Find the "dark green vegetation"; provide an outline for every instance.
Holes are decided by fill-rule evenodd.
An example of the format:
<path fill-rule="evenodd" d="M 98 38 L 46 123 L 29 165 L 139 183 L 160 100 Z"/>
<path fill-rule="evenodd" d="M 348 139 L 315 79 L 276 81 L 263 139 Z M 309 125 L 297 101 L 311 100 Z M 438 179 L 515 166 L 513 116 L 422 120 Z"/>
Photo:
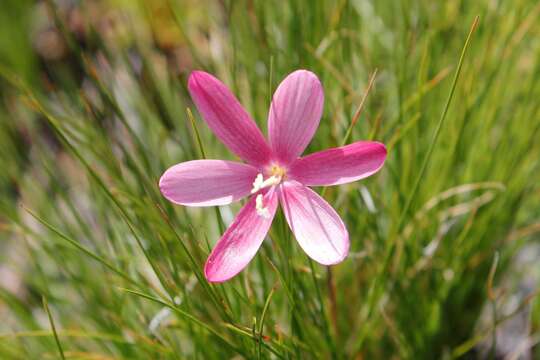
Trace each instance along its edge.
<path fill-rule="evenodd" d="M 7 0 L 0 11 L 0 347 L 1 359 L 75 358 L 80 359 L 224 359 L 239 354 L 247 358 L 404 358 L 425 359 L 475 356 L 477 344 L 493 337 L 493 324 L 502 324 L 515 314 L 494 305 L 483 327 L 477 323 L 484 306 L 515 295 L 499 284 L 516 271 L 511 262 L 519 250 L 538 242 L 540 214 L 540 6 L 533 0 L 457 1 L 378 1 L 356 0 L 320 1 L 121 1 L 81 2 L 75 7 Z M 239 209 L 239 204 L 221 210 L 184 208 L 167 203 L 158 192 L 157 179 L 169 165 L 202 156 L 186 109 L 191 107 L 207 158 L 232 157 L 200 119 L 185 89 L 190 70 L 203 68 L 228 84 L 264 130 L 271 93 L 286 74 L 298 68 L 308 68 L 319 75 L 325 90 L 325 112 L 308 153 L 342 144 L 350 127 L 349 141 L 372 139 L 384 142 L 390 151 L 386 165 L 377 175 L 347 186 L 328 188 L 324 195 L 343 218 L 351 235 L 351 256 L 330 271 L 307 260 L 279 214 L 264 245 L 246 271 L 228 283 L 210 286 L 202 276 L 203 264 L 222 227 Z M 517 307 L 530 307 L 531 336 L 540 332 L 540 307 L 533 291 L 518 299 Z M 446 109 L 464 42 L 477 15 L 480 19 L 469 45 L 447 114 Z M 356 124 L 354 120 L 372 74 L 376 76 Z M 369 193 L 376 211 L 365 205 Z"/>

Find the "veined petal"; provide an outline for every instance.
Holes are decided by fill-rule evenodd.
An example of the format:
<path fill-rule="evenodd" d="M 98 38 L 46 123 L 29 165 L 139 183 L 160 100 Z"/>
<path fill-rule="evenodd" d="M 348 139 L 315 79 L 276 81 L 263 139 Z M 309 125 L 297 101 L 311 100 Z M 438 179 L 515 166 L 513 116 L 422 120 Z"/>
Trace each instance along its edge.
<path fill-rule="evenodd" d="M 324 97 L 322 86 L 316 75 L 306 70 L 298 70 L 288 75 L 278 87 L 273 97 L 269 112 L 268 128 L 270 144 L 277 159 L 286 164 L 296 159 L 305 149 L 311 140 L 319 124 L 323 109 Z"/>
<path fill-rule="evenodd" d="M 347 230 L 342 220 L 332 207 L 321 197 L 312 190 L 295 181 L 287 181 L 280 187 L 280 199 L 286 219 L 299 244 L 306 253 L 314 260 L 324 265 L 332 265 L 340 262 L 347 256 L 349 249 L 349 238 Z"/>
<path fill-rule="evenodd" d="M 300 182 L 305 185 L 310 186 L 323 186 L 336 185 L 355 181 L 370 176 L 379 170 L 384 163 L 387 153 L 385 146 L 381 143 L 377 142 L 368 142 L 360 141 L 343 147 L 333 148 L 311 154 L 296 160 L 290 167 L 288 174 L 289 177 Z"/>
<path fill-rule="evenodd" d="M 159 186 L 162 193 L 169 201 L 178 204 L 192 206 L 212 206 L 229 204 L 250 194 L 253 180 L 257 175 L 258 170 L 252 166 L 236 162 L 220 160 L 194 160 L 175 165 L 166 170 L 160 179 Z"/>
<path fill-rule="evenodd" d="M 258 127 L 236 98 L 223 83 L 208 73 L 200 71 L 194 71 L 189 77 L 188 88 L 193 100 L 202 116 L 216 136 L 234 153 L 244 160 L 256 166 L 265 165 L 270 158 L 271 151 Z"/>
<path fill-rule="evenodd" d="M 205 265 L 205 275 L 208 281 L 213 282 L 222 282 L 228 280 L 236 275 L 247 266 L 260 247 L 270 227 L 277 208 L 278 198 L 276 191 L 272 187 L 267 193 L 263 195 L 262 203 L 267 210 L 266 216 L 260 215 L 256 208 L 256 196 L 253 196 L 250 200 L 241 210 L 233 222 L 220 239 L 212 251 Z"/>

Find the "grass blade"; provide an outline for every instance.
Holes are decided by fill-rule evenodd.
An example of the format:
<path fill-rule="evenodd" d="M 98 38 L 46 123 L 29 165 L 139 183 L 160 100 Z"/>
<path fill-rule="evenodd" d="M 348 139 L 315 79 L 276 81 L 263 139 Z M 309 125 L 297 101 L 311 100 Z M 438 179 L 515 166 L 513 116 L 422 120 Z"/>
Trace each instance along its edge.
<path fill-rule="evenodd" d="M 42 299 L 43 306 L 47 314 L 51 329 L 54 335 L 54 337 L 58 350 L 61 360 L 65 360 L 64 352 L 61 345 L 56 329 L 54 321 L 49 308 L 47 300 L 45 296 L 43 296 Z"/>

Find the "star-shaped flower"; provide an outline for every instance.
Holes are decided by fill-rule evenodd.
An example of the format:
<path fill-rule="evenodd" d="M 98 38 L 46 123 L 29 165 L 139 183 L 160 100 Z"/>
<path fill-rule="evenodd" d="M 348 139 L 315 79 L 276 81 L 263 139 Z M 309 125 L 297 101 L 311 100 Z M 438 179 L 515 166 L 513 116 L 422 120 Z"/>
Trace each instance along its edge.
<path fill-rule="evenodd" d="M 247 196 L 251 197 L 213 249 L 205 265 L 205 277 L 212 282 L 222 282 L 230 279 L 244 269 L 254 256 L 265 238 L 280 202 L 288 224 L 302 249 L 314 260 L 324 265 L 338 264 L 347 256 L 349 248 L 349 236 L 343 221 L 331 206 L 308 186 L 326 186 L 343 184 L 365 178 L 375 173 L 382 167 L 387 153 L 384 145 L 378 142 L 360 141 L 341 147 L 329 149 L 300 157 L 315 133 L 322 115 L 324 98 L 322 86 L 316 75 L 306 70 L 298 70 L 287 76 L 278 87 L 273 97 L 268 116 L 268 143 L 252 119 L 225 85 L 210 74 L 200 71 L 193 72 L 189 79 L 188 87 L 193 100 L 202 116 L 216 136 L 234 153 L 246 163 L 221 160 L 197 160 L 180 163 L 169 168 L 162 176 L 159 183 L 162 194 L 173 203 L 189 206 L 213 206 L 230 204 Z"/>

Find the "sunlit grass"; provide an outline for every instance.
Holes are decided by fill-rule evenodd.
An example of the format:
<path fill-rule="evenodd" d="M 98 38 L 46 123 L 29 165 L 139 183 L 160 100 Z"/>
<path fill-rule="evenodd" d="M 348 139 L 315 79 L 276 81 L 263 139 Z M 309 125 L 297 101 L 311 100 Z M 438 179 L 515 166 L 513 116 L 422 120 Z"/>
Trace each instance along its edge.
<path fill-rule="evenodd" d="M 0 14 L 0 230 L 0 358 L 172 359 L 251 358 L 431 358 L 474 356 L 480 343 L 491 341 L 495 328 L 518 313 L 494 306 L 487 324 L 479 321 L 483 307 L 516 296 L 518 309 L 529 309 L 531 339 L 540 332 L 540 307 L 534 291 L 519 295 L 501 284 L 513 274 L 530 278 L 525 269 L 515 270 L 515 254 L 538 241 L 540 198 L 540 102 L 540 5 L 530 0 L 489 2 L 373 1 L 187 1 L 81 3 L 70 9 L 51 3 L 10 2 Z M 390 151 L 384 168 L 376 175 L 351 185 L 319 189 L 348 225 L 352 252 L 344 262 L 329 269 L 310 261 L 295 242 L 280 212 L 260 252 L 244 272 L 225 284 L 207 284 L 202 271 L 208 252 L 241 206 L 196 209 L 170 205 L 161 195 L 156 183 L 163 171 L 175 163 L 200 158 L 232 158 L 200 118 L 187 93 L 186 80 L 191 70 L 201 69 L 215 74 L 231 88 L 265 132 L 269 100 L 278 83 L 297 68 L 307 68 L 319 75 L 325 91 L 324 116 L 307 153 L 363 139 L 385 142 Z M 477 15 L 480 19 L 463 60 L 459 78 L 454 78 L 466 38 Z"/>

